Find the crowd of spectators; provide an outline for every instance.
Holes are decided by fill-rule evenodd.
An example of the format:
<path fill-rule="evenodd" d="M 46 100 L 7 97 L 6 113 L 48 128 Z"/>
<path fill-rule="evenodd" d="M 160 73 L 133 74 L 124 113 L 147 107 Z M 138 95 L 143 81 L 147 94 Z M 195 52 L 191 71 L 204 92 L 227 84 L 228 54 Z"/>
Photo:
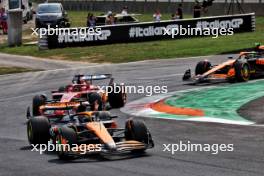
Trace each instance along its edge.
<path fill-rule="evenodd" d="M 212 3 L 212 0 L 202 0 L 204 1 L 200 4 L 201 3 L 197 0 L 195 0 L 195 4 L 193 6 L 193 18 L 200 18 L 202 13 L 207 13 L 208 9 L 207 9 L 210 4 L 208 3 Z M 179 3 L 175 12 L 171 14 L 171 20 L 180 20 L 184 18 L 184 11 L 182 3 Z M 111 11 L 109 11 L 106 15 L 105 21 L 105 25 L 111 25 L 116 24 L 116 20 L 115 16 L 116 14 Z M 92 27 L 96 26 L 96 18 L 92 13 L 88 13 L 87 20 L 87 25 L 88 27 Z M 153 21 L 156 22 L 160 22 L 162 19 L 162 15 L 159 9 L 156 9 L 153 15 Z M 123 15 L 129 15 L 128 12 L 128 7 L 126 6 L 124 6 L 120 14 Z"/>
<path fill-rule="evenodd" d="M 209 8 L 207 7 L 212 5 L 212 0 L 203 0 L 202 4 L 202 6 L 198 0 L 195 0 L 195 3 L 193 7 L 193 18 L 200 18 L 202 13 L 207 13 L 208 9 Z M 180 3 L 177 8 L 176 12 L 172 14 L 171 15 L 171 19 L 174 20 L 183 19 L 183 7 L 182 3 Z M 161 21 L 161 18 L 162 16 L 159 10 L 156 10 L 154 14 L 153 15 L 154 21 L 157 22 Z"/>

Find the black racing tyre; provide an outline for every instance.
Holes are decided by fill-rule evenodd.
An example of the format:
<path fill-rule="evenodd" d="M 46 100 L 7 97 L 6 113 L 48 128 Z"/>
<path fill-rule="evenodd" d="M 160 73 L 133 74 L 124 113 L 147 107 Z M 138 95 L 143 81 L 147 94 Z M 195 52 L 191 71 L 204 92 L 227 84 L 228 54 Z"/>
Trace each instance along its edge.
<path fill-rule="evenodd" d="M 60 86 L 58 90 L 58 92 L 64 92 L 66 88 L 64 87 L 66 86 Z"/>
<path fill-rule="evenodd" d="M 32 106 L 32 110 L 33 116 L 37 116 L 41 115 L 39 109 L 39 107 L 45 104 L 47 98 L 43 95 L 37 95 L 33 97 Z"/>
<path fill-rule="evenodd" d="M 59 131 L 58 135 L 56 137 L 56 142 L 57 140 L 58 144 L 60 144 L 64 143 L 61 141 L 64 139 L 66 141 L 66 145 L 71 148 L 64 147 L 61 145 L 60 145 L 59 150 L 58 152 L 57 150 L 57 154 L 59 158 L 59 159 L 64 160 L 69 160 L 75 158 L 71 155 L 69 155 L 67 151 L 64 150 L 69 150 L 73 147 L 77 147 L 73 145 L 76 145 L 77 143 L 77 135 L 75 131 L 71 128 L 64 126 L 60 128 Z"/>
<path fill-rule="evenodd" d="M 112 108 L 120 108 L 124 106 L 126 102 L 126 97 L 127 99 L 126 93 L 124 91 L 124 86 L 122 85 L 116 85 L 114 84 L 111 89 L 108 89 L 111 91 L 108 91 L 108 100 L 111 107 Z"/>
<path fill-rule="evenodd" d="M 98 93 L 94 92 L 89 94 L 88 95 L 88 100 L 91 106 L 91 110 L 94 111 L 102 111 L 103 109 L 103 105 L 102 98 Z M 96 109 L 95 105 L 96 101 L 98 104 L 98 109 Z"/>
<path fill-rule="evenodd" d="M 130 119 L 130 120 L 127 121 L 125 127 L 125 138 L 128 140 L 135 140 L 140 142 L 147 143 L 148 141 L 148 130 L 144 123 L 144 122 Z"/>
<path fill-rule="evenodd" d="M 25 20 L 30 21 L 30 14 L 28 13 L 27 12 L 26 17 L 27 19 Z"/>
<path fill-rule="evenodd" d="M 205 60 L 206 61 L 202 61 L 198 62 L 198 64 L 196 66 L 195 71 L 195 75 L 201 75 L 210 70 L 211 66 L 211 63 L 210 62 Z"/>
<path fill-rule="evenodd" d="M 125 129 L 125 139 L 128 140 L 134 140 L 147 144 L 149 144 L 150 141 L 152 141 L 151 136 L 144 122 L 130 119 L 126 122 Z M 136 150 L 131 151 L 133 152 L 140 153 L 145 151 L 147 149 L 138 149 Z"/>
<path fill-rule="evenodd" d="M 30 144 L 45 144 L 49 141 L 50 137 L 49 128 L 50 130 L 50 124 L 47 118 L 43 116 L 38 116 L 36 117 L 30 118 L 28 122 L 27 123 L 27 132 L 28 140 Z"/>
<path fill-rule="evenodd" d="M 237 81 L 240 82 L 245 82 L 249 80 L 250 78 L 250 67 L 248 63 L 246 62 L 236 61 L 234 64 L 235 72 L 235 76 Z"/>

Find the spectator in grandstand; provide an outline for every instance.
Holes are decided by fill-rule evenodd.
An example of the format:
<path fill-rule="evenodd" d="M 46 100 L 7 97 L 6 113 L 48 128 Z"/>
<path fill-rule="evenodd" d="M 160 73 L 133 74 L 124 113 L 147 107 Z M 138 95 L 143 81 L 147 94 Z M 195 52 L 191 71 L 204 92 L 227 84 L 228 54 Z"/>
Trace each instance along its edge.
<path fill-rule="evenodd" d="M 111 25 L 115 24 L 114 14 L 112 12 L 108 12 L 108 14 L 106 18 L 105 23 L 107 25 Z"/>
<path fill-rule="evenodd" d="M 90 25 L 89 21 L 91 14 L 92 13 L 88 13 L 87 15 L 86 26 L 89 27 Z"/>
<path fill-rule="evenodd" d="M 7 21 L 7 14 L 5 10 L 5 8 L 1 8 L 0 11 L 0 27 L 2 28 L 3 32 L 3 34 L 7 34 L 7 28 L 8 30 Z"/>
<path fill-rule="evenodd" d="M 176 15 L 177 14 L 172 14 L 171 16 L 171 20 L 177 20 L 178 19 Z"/>
<path fill-rule="evenodd" d="M 153 13 L 153 18 L 155 22 L 160 22 L 161 20 L 162 15 L 161 14 L 159 10 L 156 10 L 154 14 Z"/>
<path fill-rule="evenodd" d="M 207 3 L 208 3 L 207 0 L 204 0 L 202 4 L 202 8 L 204 13 L 207 13 L 208 12 Z"/>
<path fill-rule="evenodd" d="M 95 27 L 96 25 L 96 18 L 92 13 L 88 13 L 87 20 L 87 27 Z"/>
<path fill-rule="evenodd" d="M 183 13 L 182 4 L 180 3 L 177 10 L 176 15 L 177 19 L 183 19 Z"/>
<path fill-rule="evenodd" d="M 207 13 L 208 11 L 208 7 L 212 6 L 213 5 L 213 1 L 215 0 L 203 0 L 202 7 L 204 13 Z"/>
<path fill-rule="evenodd" d="M 128 7 L 126 6 L 124 6 L 121 13 L 123 15 L 128 15 Z"/>
<path fill-rule="evenodd" d="M 201 12 L 202 8 L 198 0 L 195 1 L 195 6 L 193 8 L 193 18 L 197 18 L 201 17 Z"/>

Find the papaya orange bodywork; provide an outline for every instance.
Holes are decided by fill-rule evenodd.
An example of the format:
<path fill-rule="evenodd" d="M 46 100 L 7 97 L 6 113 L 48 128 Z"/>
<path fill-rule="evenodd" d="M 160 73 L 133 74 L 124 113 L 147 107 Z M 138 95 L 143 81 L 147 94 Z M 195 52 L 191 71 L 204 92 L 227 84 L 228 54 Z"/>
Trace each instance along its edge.
<path fill-rule="evenodd" d="M 203 74 L 202 76 L 205 77 L 211 74 L 212 74 L 218 70 L 219 70 L 229 65 L 235 64 L 233 63 L 237 60 L 233 59 L 231 60 L 229 60 L 225 62 L 214 67 L 208 71 Z"/>
<path fill-rule="evenodd" d="M 111 143 L 115 143 L 113 139 L 109 133 L 108 132 L 103 123 L 99 122 L 91 122 L 86 124 L 86 127 L 99 137 L 102 142 L 107 144 Z"/>

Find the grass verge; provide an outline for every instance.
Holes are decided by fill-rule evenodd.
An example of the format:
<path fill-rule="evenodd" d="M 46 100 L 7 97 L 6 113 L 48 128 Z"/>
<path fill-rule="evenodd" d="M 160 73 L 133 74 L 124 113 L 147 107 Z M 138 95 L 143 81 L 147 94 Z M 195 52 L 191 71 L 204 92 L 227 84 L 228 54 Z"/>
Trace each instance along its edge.
<path fill-rule="evenodd" d="M 38 71 L 33 69 L 28 68 L 18 67 L 14 67 L 4 66 L 0 66 L 0 75 L 9 74 L 20 73 L 34 71 Z"/>

